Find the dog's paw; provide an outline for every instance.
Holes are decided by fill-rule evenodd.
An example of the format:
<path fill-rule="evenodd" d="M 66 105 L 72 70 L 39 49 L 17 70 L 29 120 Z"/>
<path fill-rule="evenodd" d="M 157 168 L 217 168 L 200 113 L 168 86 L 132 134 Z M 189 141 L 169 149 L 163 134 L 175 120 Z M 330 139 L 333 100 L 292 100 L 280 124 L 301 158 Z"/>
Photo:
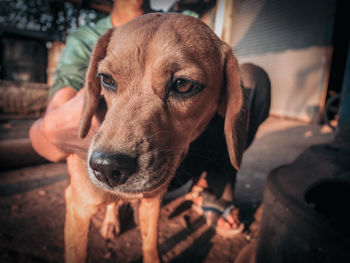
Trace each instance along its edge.
<path fill-rule="evenodd" d="M 100 228 L 100 233 L 105 240 L 110 240 L 115 238 L 120 232 L 120 226 L 119 222 L 115 221 L 117 222 L 103 222 L 101 229 Z"/>
<path fill-rule="evenodd" d="M 101 230 L 100 228 L 100 233 L 104 239 L 109 240 L 110 240 L 116 237 L 120 232 L 119 212 L 119 206 L 122 205 L 122 201 L 115 202 L 113 202 L 107 205 L 106 210 L 105 217 L 102 223 Z"/>

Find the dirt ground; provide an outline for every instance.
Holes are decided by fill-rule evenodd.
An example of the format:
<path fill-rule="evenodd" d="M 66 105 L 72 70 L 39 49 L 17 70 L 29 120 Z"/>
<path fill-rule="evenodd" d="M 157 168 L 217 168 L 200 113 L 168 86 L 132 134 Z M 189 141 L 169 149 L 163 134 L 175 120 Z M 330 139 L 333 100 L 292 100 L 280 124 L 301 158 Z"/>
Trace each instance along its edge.
<path fill-rule="evenodd" d="M 6 172 L 1 175 L 1 187 L 0 244 L 1 249 L 0 262 L 63 262 L 63 246 L 64 204 L 63 193 L 68 183 L 67 171 L 64 164 L 45 164 L 39 166 Z M 240 235 L 233 239 L 225 240 L 215 235 L 214 231 L 206 225 L 204 219 L 190 209 L 190 203 L 181 197 L 163 207 L 161 212 L 160 223 L 160 252 L 164 262 L 232 262 L 241 248 L 247 243 L 245 234 Z M 90 262 L 141 262 L 141 241 L 137 225 L 133 221 L 133 211 L 130 206 L 126 205 L 121 208 L 122 233 L 114 240 L 106 241 L 100 236 L 99 231 L 103 217 L 104 211 L 95 216 L 91 228 L 89 248 Z"/>
<path fill-rule="evenodd" d="M 333 135 L 328 128 L 317 125 L 309 125 L 297 122 L 270 118 L 261 127 L 255 141 L 245 154 L 243 166 L 238 176 L 236 195 L 236 204 L 241 210 L 242 218 L 247 227 L 245 232 L 233 238 L 226 239 L 216 235 L 214 230 L 207 226 L 204 219 L 191 210 L 191 204 L 181 197 L 165 205 L 161 210 L 159 247 L 163 262 L 233 262 L 242 248 L 249 243 L 251 237 L 248 226 L 254 221 L 253 215 L 256 209 L 262 201 L 263 192 L 266 176 L 272 169 L 282 164 L 289 163 L 304 149 L 312 144 L 330 141 Z M 64 203 L 63 192 L 68 183 L 68 177 L 65 164 L 44 163 L 40 165 L 18 169 L 7 170 L 0 172 L 0 262 L 63 262 L 63 247 Z M 123 205 L 120 212 L 122 226 L 121 234 L 111 241 L 104 241 L 99 232 L 103 217 L 105 211 L 101 211 L 93 218 L 89 239 L 89 262 L 141 262 L 141 240 L 138 228 L 133 219 L 133 209 L 128 205 Z"/>

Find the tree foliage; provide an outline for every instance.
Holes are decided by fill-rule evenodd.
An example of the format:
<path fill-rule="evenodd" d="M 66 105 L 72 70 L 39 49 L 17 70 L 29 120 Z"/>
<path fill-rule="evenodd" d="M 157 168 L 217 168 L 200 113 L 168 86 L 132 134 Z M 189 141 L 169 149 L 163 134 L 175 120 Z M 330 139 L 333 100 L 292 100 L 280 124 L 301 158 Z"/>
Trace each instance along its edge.
<path fill-rule="evenodd" d="M 75 29 L 77 25 L 92 24 L 102 16 L 102 15 L 93 10 L 85 9 L 80 9 L 68 2 L 56 0 L 0 0 L 0 27 L 5 28 L 12 28 L 28 30 L 43 31 L 59 31 L 66 34 Z"/>

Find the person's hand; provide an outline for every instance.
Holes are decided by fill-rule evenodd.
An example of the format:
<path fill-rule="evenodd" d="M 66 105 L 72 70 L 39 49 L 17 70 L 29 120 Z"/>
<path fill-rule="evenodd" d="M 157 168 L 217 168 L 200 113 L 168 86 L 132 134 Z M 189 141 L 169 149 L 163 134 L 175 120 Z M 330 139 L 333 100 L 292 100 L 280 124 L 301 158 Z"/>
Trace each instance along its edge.
<path fill-rule="evenodd" d="M 78 154 L 81 158 L 86 159 L 89 146 L 92 138 L 98 129 L 103 120 L 106 108 L 104 103 L 101 102 L 97 113 L 92 120 L 92 126 L 85 140 L 78 137 L 78 132 L 84 104 L 84 89 L 77 92 L 68 87 L 67 87 L 57 92 L 48 105 L 47 111 L 44 116 L 33 124 L 30 130 L 30 136 L 33 147 L 37 152 L 45 158 L 51 161 L 56 162 L 64 160 L 72 153 Z"/>

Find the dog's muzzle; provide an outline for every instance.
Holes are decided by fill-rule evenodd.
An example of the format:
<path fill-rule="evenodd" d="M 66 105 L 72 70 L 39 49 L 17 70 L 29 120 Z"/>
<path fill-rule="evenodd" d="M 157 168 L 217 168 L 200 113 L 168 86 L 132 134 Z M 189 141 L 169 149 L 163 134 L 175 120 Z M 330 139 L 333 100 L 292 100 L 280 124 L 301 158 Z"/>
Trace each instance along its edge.
<path fill-rule="evenodd" d="M 130 176 L 137 171 L 138 164 L 136 158 L 122 153 L 112 153 L 114 154 L 98 151 L 93 151 L 90 157 L 89 161 L 89 165 L 93 172 L 97 180 L 112 187 L 119 185 L 124 184 Z"/>

